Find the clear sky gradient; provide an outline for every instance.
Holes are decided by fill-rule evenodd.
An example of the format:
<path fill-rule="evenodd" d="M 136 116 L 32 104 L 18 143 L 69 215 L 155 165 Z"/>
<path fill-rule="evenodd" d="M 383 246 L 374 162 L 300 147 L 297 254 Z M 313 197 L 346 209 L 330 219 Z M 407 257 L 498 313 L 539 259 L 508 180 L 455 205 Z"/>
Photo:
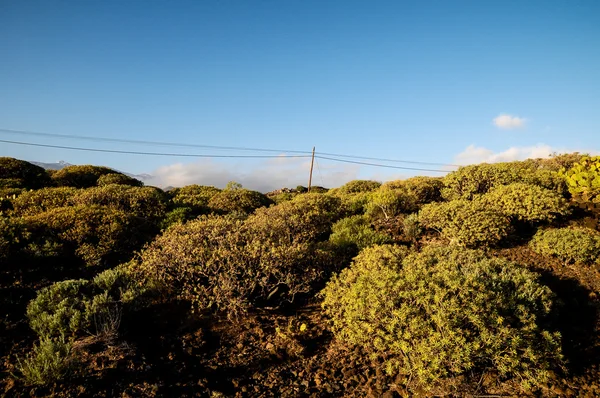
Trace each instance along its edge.
<path fill-rule="evenodd" d="M 0 0 L 0 128 L 64 134 L 216 145 L 311 150 L 385 158 L 445 163 L 509 160 L 563 150 L 600 151 L 600 1 L 224 1 L 30 1 Z M 266 178 L 287 186 L 305 181 L 306 161 L 195 160 L 186 158 L 89 153 L 0 143 L 0 155 L 47 162 L 62 160 L 77 164 L 100 164 L 135 173 L 155 173 L 176 184 L 196 182 L 221 184 L 222 179 L 253 175 L 247 182 L 265 190 L 257 181 Z M 321 183 L 331 186 L 353 177 L 384 179 L 414 173 L 363 166 L 344 165 L 320 160 Z M 0 139 L 114 149 L 234 155 L 238 152 L 102 143 L 0 134 Z"/>

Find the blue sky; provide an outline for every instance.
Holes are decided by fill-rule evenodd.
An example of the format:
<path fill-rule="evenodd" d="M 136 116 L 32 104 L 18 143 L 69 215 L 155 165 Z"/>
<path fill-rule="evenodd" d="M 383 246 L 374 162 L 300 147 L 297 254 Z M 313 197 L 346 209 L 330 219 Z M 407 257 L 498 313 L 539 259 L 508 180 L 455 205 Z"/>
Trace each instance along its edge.
<path fill-rule="evenodd" d="M 50 133 L 215 145 L 309 150 L 316 145 L 317 151 L 450 164 L 518 159 L 563 150 L 600 151 L 600 2 L 596 1 L 189 1 L 15 1 L 0 1 L 0 128 Z M 304 159 L 230 160 L 104 154 L 22 146 L 0 142 L 0 155 L 49 162 L 63 160 L 78 164 L 101 164 L 136 173 L 149 172 L 161 177 L 160 183 L 184 184 L 196 182 L 223 185 L 226 179 L 237 179 L 264 190 L 275 184 L 293 186 L 305 182 L 308 164 Z M 332 186 L 355 177 L 385 179 L 416 173 L 407 171 L 336 163 L 321 159 L 315 182 Z M 147 151 L 216 154 L 242 154 L 237 152 L 91 142 L 0 133 L 0 139 L 72 146 Z"/>

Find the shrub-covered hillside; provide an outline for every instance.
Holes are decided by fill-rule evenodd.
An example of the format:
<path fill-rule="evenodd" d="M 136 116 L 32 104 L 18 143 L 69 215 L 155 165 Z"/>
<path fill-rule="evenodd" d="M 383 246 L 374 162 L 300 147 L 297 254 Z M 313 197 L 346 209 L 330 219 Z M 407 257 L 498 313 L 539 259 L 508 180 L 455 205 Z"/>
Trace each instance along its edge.
<path fill-rule="evenodd" d="M 0 392 L 6 396 L 240 397 L 363 396 L 600 396 L 600 204 L 600 157 L 570 154 L 544 159 L 467 166 L 440 178 L 420 177 L 384 182 L 356 180 L 332 189 L 283 189 L 265 195 L 231 183 L 224 189 L 194 184 L 165 192 L 102 166 L 71 166 L 52 174 L 28 162 L 0 157 L 0 308 L 0 354 L 5 365 L 0 372 Z"/>

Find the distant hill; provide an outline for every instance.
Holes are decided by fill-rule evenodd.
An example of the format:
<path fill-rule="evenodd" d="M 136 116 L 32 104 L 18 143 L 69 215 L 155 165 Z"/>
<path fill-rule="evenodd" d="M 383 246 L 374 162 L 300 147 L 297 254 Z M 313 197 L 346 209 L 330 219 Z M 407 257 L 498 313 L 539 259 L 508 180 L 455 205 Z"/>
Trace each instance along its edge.
<path fill-rule="evenodd" d="M 65 167 L 73 165 L 67 162 L 61 160 L 54 163 L 48 163 L 32 161 L 30 163 L 34 164 L 43 168 L 47 170 L 59 170 Z M 131 177 L 139 180 L 145 182 L 153 178 L 153 176 L 149 174 L 133 174 L 114 169 L 117 172 L 119 172 Z"/>

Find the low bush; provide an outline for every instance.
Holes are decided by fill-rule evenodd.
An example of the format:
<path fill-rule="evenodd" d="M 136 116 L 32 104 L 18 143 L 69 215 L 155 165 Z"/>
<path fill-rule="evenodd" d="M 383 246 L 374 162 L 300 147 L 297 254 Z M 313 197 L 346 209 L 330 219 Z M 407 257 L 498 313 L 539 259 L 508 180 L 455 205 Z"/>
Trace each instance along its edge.
<path fill-rule="evenodd" d="M 74 198 L 81 190 L 70 187 L 50 187 L 36 190 L 27 191 L 22 193 L 12 201 L 14 210 L 17 215 L 28 216 L 38 214 L 53 209 L 72 205 Z"/>
<path fill-rule="evenodd" d="M 114 173 L 106 174 L 102 175 L 98 178 L 97 183 L 98 186 L 104 186 L 114 184 L 125 185 L 129 186 L 140 187 L 144 185 L 142 181 L 133 178 L 121 173 L 116 173 L 112 172 Z"/>
<path fill-rule="evenodd" d="M 590 229 L 582 229 L 560 228 L 558 229 L 548 229 L 538 231 L 530 242 L 530 247 L 536 252 L 540 254 L 555 257 L 566 263 L 571 263 L 578 262 L 587 264 L 597 262 L 600 257 L 600 233 Z"/>
<path fill-rule="evenodd" d="M 485 205 L 498 211 L 515 220 L 533 223 L 546 222 L 550 222 L 561 216 L 567 215 L 569 211 L 569 206 L 566 200 L 558 193 L 538 186 L 522 183 L 513 183 L 513 184 L 496 187 L 481 197 L 481 199 Z"/>
<path fill-rule="evenodd" d="M 444 186 L 443 179 L 434 177 L 418 176 L 403 180 L 399 180 L 386 182 L 383 186 L 392 189 L 405 189 L 415 197 L 417 204 L 421 205 L 442 200 L 441 191 Z"/>
<path fill-rule="evenodd" d="M 75 363 L 73 352 L 72 343 L 62 338 L 56 339 L 44 338 L 36 345 L 34 345 L 32 350 L 27 357 L 18 361 L 17 368 L 21 374 L 22 378 L 27 385 L 44 385 L 57 382 L 65 378 L 73 370 Z"/>
<path fill-rule="evenodd" d="M 220 214 L 225 214 L 233 212 L 242 212 L 248 214 L 259 208 L 269 206 L 274 202 L 260 192 L 239 188 L 241 189 L 227 189 L 220 192 L 215 195 L 209 200 L 208 205 L 209 209 L 214 212 Z"/>
<path fill-rule="evenodd" d="M 369 180 L 353 180 L 338 188 L 339 192 L 346 194 L 353 194 L 367 192 L 371 192 L 377 190 L 381 186 L 380 182 Z"/>
<path fill-rule="evenodd" d="M 422 235 L 422 228 L 419 221 L 418 213 L 412 213 L 403 219 L 402 224 L 402 228 L 403 236 L 407 239 L 411 241 L 416 242 L 418 238 Z"/>
<path fill-rule="evenodd" d="M 372 218 L 377 218 L 382 217 L 386 219 L 395 217 L 403 213 L 410 213 L 418 210 L 417 197 L 405 187 L 402 187 L 393 189 L 383 186 L 379 189 L 371 193 L 370 198 L 365 207 L 367 215 Z"/>
<path fill-rule="evenodd" d="M 28 234 L 23 219 L 19 217 L 5 217 L 0 214 L 0 263 L 5 260 L 9 259 L 14 254 L 20 250 L 27 242 Z"/>
<path fill-rule="evenodd" d="M 332 233 L 329 239 L 330 242 L 339 246 L 351 246 L 359 250 L 377 244 L 382 244 L 390 242 L 390 237 L 381 233 L 375 231 L 372 227 L 370 222 L 363 216 L 356 215 L 337 221 L 332 227 Z"/>
<path fill-rule="evenodd" d="M 73 199 L 74 204 L 82 206 L 94 206 L 96 205 L 108 207 L 113 209 L 123 211 L 129 214 L 155 221 L 165 216 L 167 204 L 167 196 L 160 189 L 153 187 L 137 187 L 125 185 L 112 184 L 100 187 L 95 187 L 83 190 Z"/>
<path fill-rule="evenodd" d="M 205 214 L 209 212 L 208 203 L 213 197 L 221 192 L 221 190 L 212 186 L 193 185 L 189 185 L 184 187 L 174 189 L 168 192 L 174 205 L 177 207 L 189 207 L 195 215 Z"/>
<path fill-rule="evenodd" d="M 252 307 L 266 305 L 272 306 L 294 301 L 297 297 L 314 291 L 327 277 L 336 264 L 336 259 L 329 247 L 321 241 L 327 238 L 339 207 L 339 201 L 325 195 L 305 194 L 290 201 L 268 208 L 259 209 L 245 220 L 228 216 L 204 216 L 186 223 L 173 225 L 147 247 L 136 265 L 139 280 L 152 280 L 166 298 L 177 298 L 191 301 L 195 310 L 204 311 L 223 311 L 231 318 L 237 317 Z"/>
<path fill-rule="evenodd" d="M 37 189 L 51 185 L 51 179 L 47 173 L 43 168 L 28 162 L 8 157 L 0 157 L 0 188 L 14 188 Z"/>
<path fill-rule="evenodd" d="M 78 188 L 90 188 L 96 186 L 100 177 L 104 175 L 117 174 L 121 174 L 109 168 L 100 166 L 84 165 L 71 165 L 57 171 L 52 174 L 52 180 L 55 185 Z"/>
<path fill-rule="evenodd" d="M 120 317 L 124 309 L 128 311 L 134 310 L 144 305 L 146 296 L 150 294 L 151 289 L 148 285 L 133 279 L 128 265 L 124 264 L 115 268 L 107 270 L 97 275 L 90 281 L 82 279 L 78 280 L 68 280 L 55 283 L 38 291 L 36 298 L 30 301 L 27 307 L 27 315 L 30 326 L 42 339 L 65 337 L 80 337 L 86 333 L 106 336 L 116 334 L 120 323 Z"/>
<path fill-rule="evenodd" d="M 133 251 L 138 249 L 156 233 L 156 227 L 143 219 L 122 211 L 98 206 L 89 206 L 82 205 L 54 209 L 32 216 L 24 218 L 27 230 L 31 232 L 32 239 L 29 248 L 32 253 L 38 255 L 47 255 L 43 252 L 45 247 L 52 247 L 57 254 L 69 257 L 73 256 L 82 259 L 88 266 L 101 265 L 114 265 L 127 260 L 133 255 Z"/>
<path fill-rule="evenodd" d="M 471 200 L 477 195 L 486 193 L 495 187 L 519 182 L 546 188 L 563 194 L 566 190 L 566 184 L 562 178 L 547 168 L 540 167 L 539 162 L 532 160 L 515 162 L 488 164 L 481 164 L 462 167 L 457 171 L 448 174 L 443 178 L 444 186 L 442 193 L 443 198 L 447 200 L 464 199 Z"/>
<path fill-rule="evenodd" d="M 452 243 L 468 247 L 493 246 L 508 235 L 510 228 L 510 220 L 503 214 L 487 206 L 480 201 L 455 200 L 448 202 L 426 204 L 418 213 L 419 224 L 425 228 L 435 230 Z"/>
<path fill-rule="evenodd" d="M 550 290 L 537 282 L 537 275 L 518 265 L 502 259 L 487 259 L 482 252 L 454 247 L 427 247 L 420 253 L 409 253 L 393 246 L 375 246 L 363 250 L 355 259 L 351 266 L 332 279 L 322 293 L 324 311 L 330 318 L 335 337 L 341 344 L 361 347 L 383 359 L 388 373 L 401 375 L 411 382 L 413 387 L 431 387 L 444 378 L 474 372 L 496 371 L 501 377 L 513 377 L 527 387 L 544 383 L 550 370 L 560 367 L 563 362 L 561 351 L 561 335 L 547 329 L 545 322 L 553 307 L 553 296 Z"/>

